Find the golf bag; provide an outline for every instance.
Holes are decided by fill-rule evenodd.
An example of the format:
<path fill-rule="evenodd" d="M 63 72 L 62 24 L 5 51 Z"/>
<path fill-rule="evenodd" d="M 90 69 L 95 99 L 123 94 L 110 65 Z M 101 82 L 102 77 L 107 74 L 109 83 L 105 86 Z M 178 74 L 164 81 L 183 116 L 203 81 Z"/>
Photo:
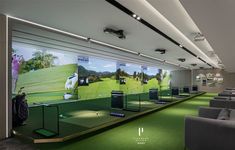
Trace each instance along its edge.
<path fill-rule="evenodd" d="M 27 120 L 29 113 L 29 111 L 27 101 L 25 98 L 26 98 L 26 94 L 24 93 L 21 94 L 20 91 L 21 93 L 22 88 L 21 88 L 17 95 L 12 99 L 12 109 L 13 113 L 12 111 L 13 117 L 12 116 L 13 120 L 13 127 L 16 127 L 24 124 L 22 123 Z"/>

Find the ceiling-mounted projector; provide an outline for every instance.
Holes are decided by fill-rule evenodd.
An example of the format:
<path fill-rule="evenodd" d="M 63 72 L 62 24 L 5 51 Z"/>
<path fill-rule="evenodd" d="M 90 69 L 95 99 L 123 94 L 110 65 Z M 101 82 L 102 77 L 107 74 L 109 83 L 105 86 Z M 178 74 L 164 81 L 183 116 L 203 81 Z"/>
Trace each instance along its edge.
<path fill-rule="evenodd" d="M 125 39 L 126 37 L 123 30 L 117 30 L 110 28 L 105 28 L 104 31 L 104 33 L 110 34 L 115 36 L 121 39 Z"/>
<path fill-rule="evenodd" d="M 197 64 L 193 63 L 195 64 L 191 64 L 191 66 L 197 66 Z"/>
<path fill-rule="evenodd" d="M 187 61 L 186 60 L 185 58 L 178 58 L 178 61 L 183 62 Z"/>
<path fill-rule="evenodd" d="M 204 41 L 205 39 L 204 35 L 200 33 L 194 33 L 194 40 L 195 42 L 200 41 Z"/>
<path fill-rule="evenodd" d="M 161 54 L 165 54 L 166 52 L 166 50 L 164 49 L 156 49 L 155 52 L 157 52 Z"/>

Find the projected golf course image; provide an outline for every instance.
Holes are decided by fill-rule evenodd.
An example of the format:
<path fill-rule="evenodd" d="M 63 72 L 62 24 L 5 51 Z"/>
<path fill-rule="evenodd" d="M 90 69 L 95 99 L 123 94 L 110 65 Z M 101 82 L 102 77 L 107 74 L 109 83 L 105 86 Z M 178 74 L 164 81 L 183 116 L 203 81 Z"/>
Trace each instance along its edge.
<path fill-rule="evenodd" d="M 120 90 L 124 92 L 126 94 L 132 94 L 143 93 L 143 87 L 141 83 L 142 77 L 141 70 L 141 66 L 139 65 L 127 63 L 117 63 L 117 80 L 119 80 L 120 82 Z M 122 81 L 123 79 L 124 81 L 123 83 Z"/>
<path fill-rule="evenodd" d="M 140 65 L 116 62 L 117 61 L 108 60 L 92 57 L 87 57 L 85 62 L 83 58 L 77 63 L 79 64 L 78 69 L 78 76 L 84 77 L 88 77 L 89 81 L 89 86 L 78 86 L 78 96 L 80 100 L 91 99 L 110 97 L 112 90 L 120 90 L 127 94 L 133 94 L 148 93 L 150 88 L 160 88 L 156 75 L 159 73 L 159 69 L 151 67 L 148 70 L 147 75 L 149 80 L 147 84 L 142 84 L 142 71 Z M 170 76 L 169 72 L 164 70 L 163 73 L 161 83 L 162 91 L 170 89 L 169 88 Z M 126 83 L 120 83 L 123 78 Z"/>
<path fill-rule="evenodd" d="M 81 77 L 87 77 L 89 80 L 89 85 L 87 86 L 79 86 L 78 89 L 78 96 L 80 100 L 92 99 L 99 98 L 110 97 L 111 95 L 111 91 L 114 90 L 119 90 L 119 83 L 115 80 L 116 74 L 116 62 L 111 60 L 99 59 L 100 58 L 90 57 L 86 57 L 82 58 L 82 56 L 79 56 L 78 63 L 78 76 Z"/>
<path fill-rule="evenodd" d="M 149 91 L 149 89 L 154 88 L 160 89 L 161 86 L 161 90 L 168 90 L 170 87 L 170 79 L 171 81 L 170 73 L 169 71 L 160 69 L 153 67 L 146 67 L 142 68 L 142 69 L 144 81 L 145 79 L 147 83 L 143 84 L 143 92 L 145 93 Z"/>
<path fill-rule="evenodd" d="M 13 44 L 12 65 L 12 76 L 13 80 L 12 85 L 12 90 L 13 96 L 17 93 L 20 88 L 24 87 L 23 91 L 27 94 L 27 99 L 29 104 L 48 103 L 59 103 L 65 101 L 98 99 L 101 98 L 110 98 L 112 90 L 122 90 L 126 95 L 145 93 L 144 99 L 148 99 L 148 93 L 150 88 L 158 88 L 161 93 L 169 91 L 170 79 L 170 73 L 171 72 L 154 67 L 145 67 L 145 70 L 142 65 L 118 62 L 114 60 L 104 59 L 91 56 L 81 56 L 76 53 L 66 52 L 52 49 L 48 49 L 15 43 Z M 87 79 L 88 83 L 81 85 L 79 80 L 83 80 Z"/>
<path fill-rule="evenodd" d="M 77 70 L 77 57 L 69 53 L 63 53 L 58 51 L 50 50 L 38 50 L 31 47 L 26 47 L 17 45 L 15 50 L 13 51 L 12 58 L 13 58 L 12 65 L 12 76 L 13 80 L 12 85 L 12 92 L 14 96 L 21 87 L 24 87 L 23 91 L 27 94 L 27 99 L 29 104 L 56 101 L 60 101 L 66 99 L 73 99 L 77 100 L 78 98 L 77 93 L 76 82 L 72 82 L 72 78 L 76 78 Z"/>

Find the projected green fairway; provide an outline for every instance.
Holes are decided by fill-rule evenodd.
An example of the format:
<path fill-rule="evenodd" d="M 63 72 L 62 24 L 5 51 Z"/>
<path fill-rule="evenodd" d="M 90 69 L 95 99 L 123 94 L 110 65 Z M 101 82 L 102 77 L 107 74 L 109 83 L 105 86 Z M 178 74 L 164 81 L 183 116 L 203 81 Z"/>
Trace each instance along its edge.
<path fill-rule="evenodd" d="M 62 100 L 63 98 L 64 93 L 68 92 L 72 92 L 70 90 L 66 90 L 65 87 L 65 83 L 68 76 L 69 76 L 76 71 L 77 65 L 78 64 L 68 64 L 70 65 L 66 65 L 48 68 L 38 70 L 25 73 L 19 75 L 19 78 L 17 84 L 16 90 L 17 92 L 20 87 L 25 87 L 23 91 L 27 93 L 27 99 L 29 104 L 31 104 L 35 102 L 44 102 L 56 100 Z"/>
<path fill-rule="evenodd" d="M 82 86 L 78 88 L 78 91 L 79 99 L 83 100 L 86 99 L 93 99 L 97 98 L 110 97 L 111 95 L 111 91 L 114 90 L 119 90 L 119 84 L 115 79 L 109 78 L 101 78 L 102 81 L 97 82 L 89 84 L 89 86 Z"/>
<path fill-rule="evenodd" d="M 143 91 L 143 89 L 140 81 L 138 81 L 135 79 L 131 77 L 125 77 L 126 81 L 126 84 L 120 85 L 120 90 L 124 92 L 126 94 L 131 94 L 142 93 Z"/>
<path fill-rule="evenodd" d="M 25 87 L 23 91 L 27 93 L 27 99 L 29 104 L 38 103 L 47 103 L 63 101 L 63 95 L 68 92 L 71 93 L 74 91 L 65 89 L 65 84 L 67 77 L 74 73 L 77 68 L 77 64 L 68 64 L 70 65 L 65 65 L 47 68 L 41 69 L 35 71 L 31 71 L 26 73 L 20 74 L 17 84 L 16 91 L 21 87 Z M 142 84 L 140 80 L 135 79 L 131 76 L 126 78 L 126 84 L 120 86 L 119 81 L 115 80 L 115 76 L 113 76 L 109 78 L 100 78 L 100 81 L 88 84 L 90 86 L 79 86 L 76 92 L 78 93 L 78 97 L 70 98 L 76 100 L 83 100 L 110 97 L 112 90 L 122 90 L 126 94 L 146 93 L 152 88 L 159 88 L 159 84 L 155 77 L 148 81 L 148 84 Z M 165 93 L 163 92 L 170 88 L 168 84 L 170 79 L 169 75 L 162 80 L 161 85 L 161 93 Z"/>
<path fill-rule="evenodd" d="M 144 84 L 143 87 L 143 92 L 146 93 L 144 92 L 149 92 L 149 89 L 154 88 L 160 89 L 160 87 L 159 83 L 156 78 L 153 78 L 149 80 L 148 83 L 149 84 Z M 169 85 L 170 77 L 169 75 L 167 76 L 162 80 L 161 85 L 161 90 L 165 90 L 169 89 Z"/>

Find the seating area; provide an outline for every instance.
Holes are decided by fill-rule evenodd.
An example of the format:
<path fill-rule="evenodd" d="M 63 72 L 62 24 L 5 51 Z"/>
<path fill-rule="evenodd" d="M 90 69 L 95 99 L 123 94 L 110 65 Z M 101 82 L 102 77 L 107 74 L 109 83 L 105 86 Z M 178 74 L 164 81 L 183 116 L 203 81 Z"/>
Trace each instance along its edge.
<path fill-rule="evenodd" d="M 209 102 L 209 107 L 199 107 L 198 112 L 198 116 L 185 116 L 185 149 L 194 150 L 220 150 L 224 149 L 229 150 L 235 149 L 235 144 L 233 140 L 235 137 L 235 98 L 233 97 L 234 93 L 234 88 L 227 88 L 222 92 L 217 95 L 219 96 L 214 96 Z"/>
<path fill-rule="evenodd" d="M 210 99 L 210 107 L 226 108 L 235 109 L 235 96 L 234 98 L 235 90 L 232 88 L 225 88 L 227 89 L 222 92 L 217 95 L 219 96 L 215 96 L 211 101 Z"/>

